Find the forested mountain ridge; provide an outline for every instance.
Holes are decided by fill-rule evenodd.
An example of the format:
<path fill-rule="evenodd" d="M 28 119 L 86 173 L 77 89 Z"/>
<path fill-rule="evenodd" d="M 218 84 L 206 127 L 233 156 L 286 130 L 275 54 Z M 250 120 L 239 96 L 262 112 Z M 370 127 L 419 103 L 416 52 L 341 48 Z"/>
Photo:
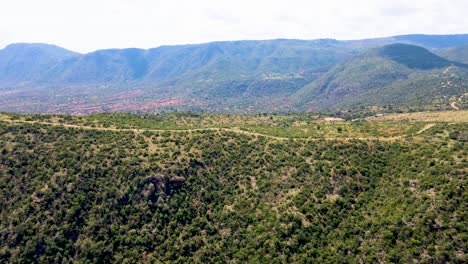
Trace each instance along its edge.
<path fill-rule="evenodd" d="M 21 112 L 76 113 L 82 114 L 98 112 L 131 111 L 158 112 L 165 110 L 183 110 L 217 112 L 287 112 L 304 110 L 298 106 L 295 94 L 324 74 L 332 74 L 334 69 L 372 49 L 395 43 L 404 43 L 422 46 L 433 51 L 468 44 L 468 35 L 405 35 L 385 38 L 343 41 L 330 39 L 308 40 L 281 39 L 258 41 L 231 41 L 189 45 L 167 46 L 150 49 L 115 49 L 99 50 L 85 54 L 74 53 L 52 45 L 36 44 L 13 44 L 0 51 L 0 111 Z M 389 101 L 378 97 L 371 101 L 378 105 Z M 334 103 L 313 104 L 317 107 L 335 107 Z M 394 101 L 401 99 L 401 92 L 396 92 Z M 393 73 L 383 73 L 384 78 Z M 344 106 L 362 104 L 358 102 Z M 423 56 L 418 59 L 428 59 Z"/>
<path fill-rule="evenodd" d="M 141 49 L 118 49 L 100 50 L 61 60 L 45 74 L 34 80 L 46 83 L 70 84 L 83 83 L 108 83 L 119 82 L 124 80 L 138 82 L 168 82 L 188 78 L 192 81 L 196 78 L 213 78 L 217 80 L 231 79 L 236 80 L 260 75 L 297 73 L 305 69 L 318 69 L 332 66 L 338 61 L 351 56 L 356 53 L 356 49 L 345 43 L 333 40 L 314 40 L 310 41 L 296 40 L 279 40 L 216 42 L 203 44 L 168 46 L 145 50 Z M 40 49 L 43 44 L 32 45 L 28 48 Z M 5 53 L 10 49 L 6 48 Z"/>
<path fill-rule="evenodd" d="M 441 118 L 431 119 L 421 112 L 423 120 L 391 121 L 328 122 L 324 119 L 308 116 L 236 116 L 184 114 L 134 116 L 130 115 L 56 116 L 38 115 L 32 116 L 0 114 L 0 262 L 16 263 L 129 262 L 151 263 L 222 262 L 299 262 L 310 261 L 324 263 L 349 262 L 463 262 L 466 258 L 466 195 L 467 141 L 466 112 L 442 113 Z M 267 135 L 288 134 L 293 140 L 222 130 L 207 130 L 228 125 L 262 132 Z M 461 117 L 445 123 L 445 115 Z M 300 133 L 308 133 L 309 137 L 299 137 Z"/>
<path fill-rule="evenodd" d="M 427 36 L 423 35 L 405 35 L 386 38 L 349 41 L 340 41 L 331 39 L 311 40 L 293 40 L 283 39 L 259 41 L 245 41 L 215 42 L 202 44 L 167 46 L 145 50 L 141 49 L 116 49 L 100 50 L 85 54 L 74 53 L 53 45 L 37 44 L 13 44 L 0 51 L 0 61 L 12 71 L 16 64 L 35 64 L 33 53 L 41 53 L 42 58 L 50 58 L 46 66 L 54 66 L 52 70 L 47 68 L 48 74 L 42 75 L 34 73 L 32 78 L 30 69 L 17 69 L 17 76 L 24 76 L 25 80 L 42 81 L 46 83 L 80 83 L 84 82 L 97 83 L 101 82 L 146 80 L 150 81 L 163 80 L 168 81 L 172 78 L 186 75 L 192 79 L 198 76 L 219 79 L 227 78 L 238 79 L 243 75 L 250 75 L 296 73 L 302 70 L 310 70 L 330 67 L 364 49 L 394 42 L 411 43 L 429 48 L 437 48 L 458 46 L 468 44 L 468 35 Z M 15 56 L 20 61 L 9 61 L 6 56 Z M 31 61 L 26 61 L 26 56 L 30 56 Z M 233 64 L 226 68 L 226 64 Z M 0 79 L 0 84 L 5 80 Z"/>
<path fill-rule="evenodd" d="M 9 45 L 0 51 L 0 85 L 33 82 L 39 80 L 49 69 L 62 61 L 75 56 L 79 56 L 79 54 L 53 45 L 41 44 L 18 43 Z"/>
<path fill-rule="evenodd" d="M 348 61 L 335 67 L 318 79 L 300 89 L 292 97 L 308 107 L 327 108 L 380 105 L 421 105 L 444 105 L 449 106 L 449 101 L 458 98 L 468 91 L 468 65 L 448 60 L 438 56 L 424 48 L 407 44 L 392 44 L 373 49 L 355 57 Z"/>

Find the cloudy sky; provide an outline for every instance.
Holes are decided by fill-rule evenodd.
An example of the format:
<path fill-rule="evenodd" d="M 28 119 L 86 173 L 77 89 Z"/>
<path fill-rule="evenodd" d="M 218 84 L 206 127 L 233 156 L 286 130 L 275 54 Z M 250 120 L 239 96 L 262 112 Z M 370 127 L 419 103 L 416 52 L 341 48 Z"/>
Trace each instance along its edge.
<path fill-rule="evenodd" d="M 0 0 L 0 48 L 14 42 L 38 42 L 55 44 L 79 52 L 89 52 L 97 49 L 133 47 L 146 48 L 164 45 L 208 42 L 218 40 L 290 38 L 310 39 L 321 38 L 351 39 L 376 37 L 410 33 L 443 34 L 468 33 L 468 0 L 281 0 L 93 0 Z"/>

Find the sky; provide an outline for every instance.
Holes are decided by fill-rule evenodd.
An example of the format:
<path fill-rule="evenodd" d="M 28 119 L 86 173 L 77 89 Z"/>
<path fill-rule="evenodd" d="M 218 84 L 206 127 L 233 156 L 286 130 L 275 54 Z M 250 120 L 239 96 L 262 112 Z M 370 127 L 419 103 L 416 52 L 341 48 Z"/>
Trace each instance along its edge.
<path fill-rule="evenodd" d="M 455 34 L 468 33 L 468 0 L 284 0 L 280 1 L 274 0 L 0 0 L 0 49 L 11 43 L 21 42 L 54 44 L 75 51 L 84 53 L 106 48 L 126 48 L 130 47 L 149 48 L 167 45 L 197 43 L 231 40 L 287 38 L 306 39 L 328 38 L 343 39 L 357 39 L 416 33 L 429 34 Z"/>

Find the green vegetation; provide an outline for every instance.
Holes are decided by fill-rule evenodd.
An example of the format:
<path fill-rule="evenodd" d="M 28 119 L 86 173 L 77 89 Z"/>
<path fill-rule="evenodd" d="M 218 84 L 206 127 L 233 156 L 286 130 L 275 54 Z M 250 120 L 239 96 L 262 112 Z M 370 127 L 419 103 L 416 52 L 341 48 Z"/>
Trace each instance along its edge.
<path fill-rule="evenodd" d="M 405 44 L 394 44 L 371 50 L 337 66 L 316 80 L 305 86 L 292 95 L 292 99 L 298 101 L 298 105 L 305 109 L 319 109 L 323 108 L 334 109 L 338 108 L 347 109 L 375 106 L 392 106 L 394 110 L 408 108 L 414 108 L 420 110 L 444 110 L 451 109 L 450 102 L 457 102 L 464 105 L 467 99 L 460 99 L 468 90 L 468 65 L 449 61 L 434 54 L 424 48 Z"/>
<path fill-rule="evenodd" d="M 379 54 L 383 57 L 387 58 L 405 66 L 411 69 L 415 69 L 426 70 L 438 68 L 439 69 L 448 67 L 456 63 L 451 62 L 432 53 L 428 50 L 424 48 L 418 46 L 403 44 L 395 44 L 387 45 L 377 50 Z M 462 67 L 466 65 L 464 65 L 458 65 Z"/>
<path fill-rule="evenodd" d="M 396 262 L 465 263 L 467 258 L 468 238 L 466 177 L 468 165 L 467 122 L 393 121 L 328 122 L 321 117 L 260 115 L 252 116 L 177 114 L 150 116 L 121 115 L 63 116 L 0 114 L 0 263 L 134 263 L 185 263 L 189 262 L 208 263 L 230 262 L 235 263 L 304 263 L 351 263 Z M 260 132 L 265 135 L 243 133 L 245 129 Z M 297 132 L 305 127 L 321 132 Z M 391 140 L 383 140 L 395 135 L 402 136 Z M 275 138 L 275 134 L 292 139 Z M 313 136 L 313 140 L 301 138 Z"/>
<path fill-rule="evenodd" d="M 282 39 L 255 41 L 234 41 L 187 45 L 167 46 L 150 49 L 113 49 L 99 50 L 85 54 L 78 54 L 53 45 L 37 44 L 12 44 L 0 50 L 0 111 L 28 113 L 50 113 L 87 114 L 105 112 L 159 113 L 175 110 L 224 113 L 283 113 L 321 110 L 326 109 L 347 109 L 364 106 L 386 106 L 415 108 L 419 110 L 450 110 L 450 104 L 468 91 L 468 67 L 462 64 L 468 56 L 466 48 L 459 47 L 468 43 L 468 35 L 408 35 L 385 38 L 347 41 L 329 39 L 307 40 Z M 429 50 L 439 53 L 442 57 L 433 54 Z"/>
<path fill-rule="evenodd" d="M 442 57 L 446 58 L 452 61 L 460 62 L 461 63 L 468 64 L 468 45 L 462 45 L 464 46 L 460 46 L 448 48 L 440 50 L 437 51 L 437 55 L 438 54 Z"/>
<path fill-rule="evenodd" d="M 304 114 L 300 115 L 271 115 L 267 114 L 251 115 L 231 115 L 184 113 L 173 113 L 162 115 L 138 115 L 114 113 L 110 114 L 95 114 L 87 116 L 73 116 L 65 115 L 61 116 L 41 115 L 8 115 L 9 120 L 28 121 L 79 126 L 91 128 L 164 130 L 215 129 L 223 128 L 231 130 L 258 133 L 269 136 L 288 138 L 350 138 L 375 137 L 386 138 L 400 136 L 410 136 L 422 128 L 427 123 L 423 122 L 367 122 L 365 118 L 357 119 L 352 122 L 346 122 L 339 118 L 329 118 L 319 115 Z"/>

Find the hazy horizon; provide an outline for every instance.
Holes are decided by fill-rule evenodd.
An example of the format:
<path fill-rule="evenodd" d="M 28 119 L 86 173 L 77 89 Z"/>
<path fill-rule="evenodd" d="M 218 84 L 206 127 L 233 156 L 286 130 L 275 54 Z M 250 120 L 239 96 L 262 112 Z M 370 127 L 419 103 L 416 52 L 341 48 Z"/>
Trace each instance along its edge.
<path fill-rule="evenodd" d="M 117 47 L 119 48 L 110 47 L 94 50 L 83 52 L 81 52 L 58 45 L 54 43 L 32 42 L 19 42 L 9 43 L 1 47 L 0 46 L 0 51 L 10 45 L 21 44 L 30 44 L 32 45 L 37 44 L 41 44 L 57 46 L 77 53 L 84 54 L 91 53 L 95 51 L 102 50 L 125 49 L 142 49 L 142 50 L 162 47 L 167 46 L 175 46 L 194 45 L 198 45 L 211 43 L 222 42 L 227 42 L 250 41 L 262 41 L 285 40 L 290 40 L 309 41 L 331 39 L 329 40 L 346 41 L 357 41 L 369 39 L 387 38 L 391 37 L 409 35 L 422 35 L 441 36 L 448 35 L 446 36 L 453 35 L 468 35 L 468 33 L 443 34 L 431 34 L 415 33 L 413 34 L 396 35 L 388 36 L 383 36 L 372 38 L 345 39 L 325 38 L 309 39 L 287 38 L 258 39 L 243 39 L 221 40 L 216 40 L 205 42 L 187 43 L 173 44 L 161 45 L 150 47 L 145 47 L 145 48 L 133 46 L 131 47 Z"/>
<path fill-rule="evenodd" d="M 104 0 L 98 2 L 89 0 L 77 1 L 67 1 L 51 0 L 46 4 L 30 0 L 20 0 L 13 2 L 0 0 L 0 49 L 12 43 L 49 43 L 82 53 L 111 48 L 151 48 L 160 46 L 204 43 L 216 41 L 287 39 L 302 39 L 307 40 L 328 38 L 343 40 L 362 39 L 411 34 L 465 34 L 468 27 L 468 20 L 464 13 L 468 8 L 468 2 L 461 0 L 447 2 L 439 0 L 420 1 L 416 0 L 407 1 L 361 0 L 350 2 L 332 0 L 321 2 L 300 0 L 282 1 L 213 1 L 207 0 L 197 1 L 177 0 L 179 1 L 119 0 L 114 1 Z"/>

